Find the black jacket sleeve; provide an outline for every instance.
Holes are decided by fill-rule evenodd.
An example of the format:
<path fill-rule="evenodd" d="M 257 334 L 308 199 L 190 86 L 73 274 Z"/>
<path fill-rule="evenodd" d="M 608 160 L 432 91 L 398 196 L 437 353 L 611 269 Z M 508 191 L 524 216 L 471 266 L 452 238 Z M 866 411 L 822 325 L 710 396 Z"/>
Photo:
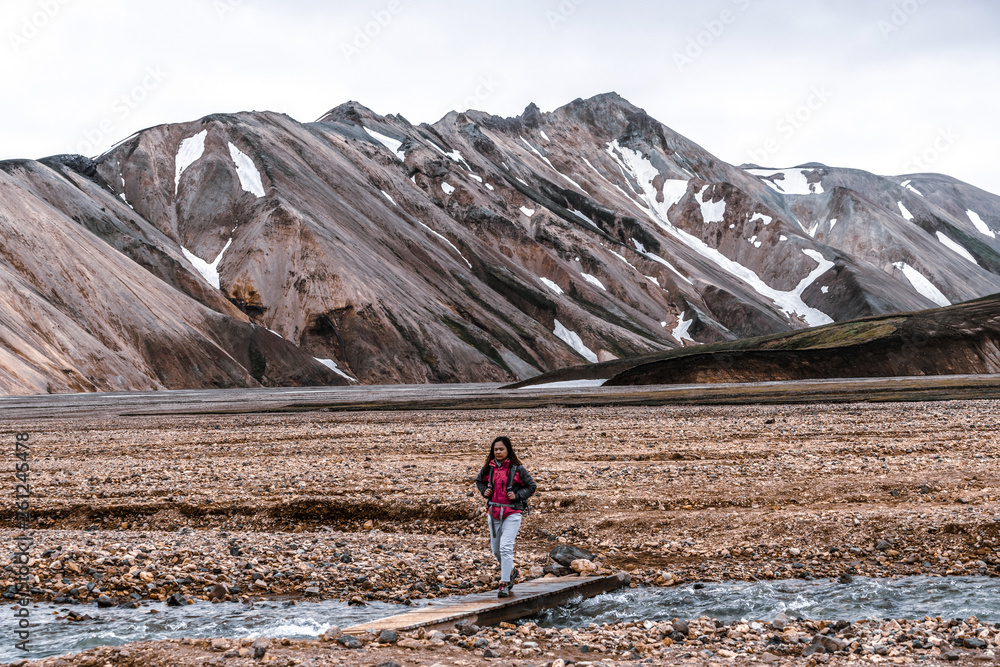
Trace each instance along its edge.
<path fill-rule="evenodd" d="M 489 473 L 489 467 L 484 465 L 476 479 L 476 485 L 481 496 L 485 492 L 488 487 Z"/>
<path fill-rule="evenodd" d="M 521 487 L 515 491 L 515 497 L 517 502 L 524 502 L 535 493 L 537 486 L 525 467 L 523 465 L 519 467 L 518 472 L 521 484 Z"/>

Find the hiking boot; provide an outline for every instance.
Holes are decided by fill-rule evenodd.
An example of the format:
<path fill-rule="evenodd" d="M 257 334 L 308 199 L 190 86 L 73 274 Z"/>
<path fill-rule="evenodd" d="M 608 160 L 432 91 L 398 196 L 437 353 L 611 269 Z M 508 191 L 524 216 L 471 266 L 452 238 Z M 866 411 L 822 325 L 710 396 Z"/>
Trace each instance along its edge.
<path fill-rule="evenodd" d="M 499 587 L 498 594 L 498 598 L 504 598 L 509 597 L 510 594 L 507 582 L 501 582 Z"/>
<path fill-rule="evenodd" d="M 508 592 L 512 592 L 513 586 L 518 578 L 519 574 L 518 568 L 514 567 L 511 572 L 510 581 L 508 585 Z"/>

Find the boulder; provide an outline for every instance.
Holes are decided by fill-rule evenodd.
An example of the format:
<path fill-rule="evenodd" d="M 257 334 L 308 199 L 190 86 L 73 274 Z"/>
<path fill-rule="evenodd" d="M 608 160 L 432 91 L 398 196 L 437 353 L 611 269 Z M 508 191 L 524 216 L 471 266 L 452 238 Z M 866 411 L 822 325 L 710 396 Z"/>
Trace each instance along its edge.
<path fill-rule="evenodd" d="M 792 619 L 782 612 L 779 612 L 772 621 L 771 624 L 774 629 L 778 631 L 782 631 L 786 628 L 788 624 Z"/>
<path fill-rule="evenodd" d="M 575 560 L 583 559 L 592 561 L 596 555 L 587 550 L 569 545 L 558 545 L 551 550 L 549 555 L 555 561 L 563 566 L 570 567 L 572 562 Z"/>

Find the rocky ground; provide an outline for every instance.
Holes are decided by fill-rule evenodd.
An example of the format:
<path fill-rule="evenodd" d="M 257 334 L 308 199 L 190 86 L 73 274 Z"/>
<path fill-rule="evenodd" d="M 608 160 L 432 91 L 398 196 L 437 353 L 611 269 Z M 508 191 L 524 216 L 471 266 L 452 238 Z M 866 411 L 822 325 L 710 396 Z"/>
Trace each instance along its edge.
<path fill-rule="evenodd" d="M 518 542 L 517 561 L 525 572 L 553 564 L 548 555 L 554 545 L 567 543 L 592 550 L 601 569 L 630 571 L 634 585 L 667 586 L 694 580 L 805 578 L 918 574 L 999 574 L 1000 522 L 995 401 L 788 407 L 555 408 L 514 411 L 449 411 L 418 413 L 313 413 L 195 417 L 140 417 L 99 421 L 56 418 L 1 426 L 31 433 L 34 597 L 87 613 L 96 604 L 135 604 L 150 599 L 184 602 L 281 596 L 399 601 L 490 589 L 496 575 L 472 481 L 493 436 L 507 433 L 540 486 Z M 274 642 L 266 653 L 278 661 L 312 664 L 479 664 L 489 652 L 535 667 L 561 659 L 582 663 L 621 660 L 746 662 L 799 656 L 822 630 L 873 660 L 929 658 L 991 659 L 997 643 L 996 628 L 930 620 L 889 629 L 871 622 L 838 629 L 822 623 L 793 623 L 788 628 L 722 625 L 693 621 L 686 636 L 672 635 L 663 624 L 583 629 L 574 634 L 541 630 L 483 629 L 474 639 L 402 637 L 414 648 L 372 642 L 354 652 L 335 642 Z M 210 641 L 134 644 L 124 649 L 92 649 L 65 664 L 241 664 L 237 641 L 213 652 Z M 0 586 L 14 584 L 11 559 L 14 531 L 4 529 Z M 847 654 L 816 653 L 811 659 L 847 661 Z M 579 653 L 583 644 L 597 646 L 595 655 Z"/>

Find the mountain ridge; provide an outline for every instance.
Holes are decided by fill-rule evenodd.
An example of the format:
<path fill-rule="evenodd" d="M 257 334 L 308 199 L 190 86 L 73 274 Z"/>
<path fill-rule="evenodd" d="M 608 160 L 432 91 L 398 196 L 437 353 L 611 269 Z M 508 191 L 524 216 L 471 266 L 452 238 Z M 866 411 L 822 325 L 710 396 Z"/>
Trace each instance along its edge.
<path fill-rule="evenodd" d="M 479 111 L 451 112 L 434 124 L 413 125 L 400 115 L 381 116 L 356 101 L 342 103 L 308 124 L 274 112 L 216 113 L 188 123 L 158 125 L 134 134 L 95 159 L 67 156 L 0 163 L 7 200 L 0 199 L 0 212 L 43 201 L 60 225 L 79 225 L 165 286 L 164 301 L 193 302 L 228 320 L 271 330 L 299 352 L 300 372 L 265 378 L 269 382 L 412 382 L 513 381 L 583 361 L 634 356 L 681 346 L 794 330 L 811 324 L 927 308 L 1000 292 L 1000 198 L 943 175 L 881 176 L 812 164 L 783 169 L 730 166 L 612 92 L 543 112 L 532 104 L 518 117 L 502 118 Z M 58 311 L 97 330 L 108 325 L 89 295 L 58 303 L 72 272 L 69 268 L 39 281 Z M 147 359 L 141 371 L 93 386 L 111 389 L 148 388 L 157 362 Z M 256 382 L 247 351 L 221 347 L 242 369 L 239 382 Z M 40 381 L 16 382 L 13 372 L 0 391 L 45 391 Z M 0 343 L 13 359 L 26 353 L 6 335 Z M 18 320 L 17 308 L 7 302 L 5 327 Z M 283 365 L 287 353 L 271 349 L 273 369 Z M 142 306 L 123 294 L 120 312 Z M 13 270 L 37 278 L 37 266 Z M 87 257 L 72 256 L 78 267 L 87 267 Z M 188 326 L 206 336 L 201 320 Z M 8 219 L 12 239 L 18 226 Z"/>

